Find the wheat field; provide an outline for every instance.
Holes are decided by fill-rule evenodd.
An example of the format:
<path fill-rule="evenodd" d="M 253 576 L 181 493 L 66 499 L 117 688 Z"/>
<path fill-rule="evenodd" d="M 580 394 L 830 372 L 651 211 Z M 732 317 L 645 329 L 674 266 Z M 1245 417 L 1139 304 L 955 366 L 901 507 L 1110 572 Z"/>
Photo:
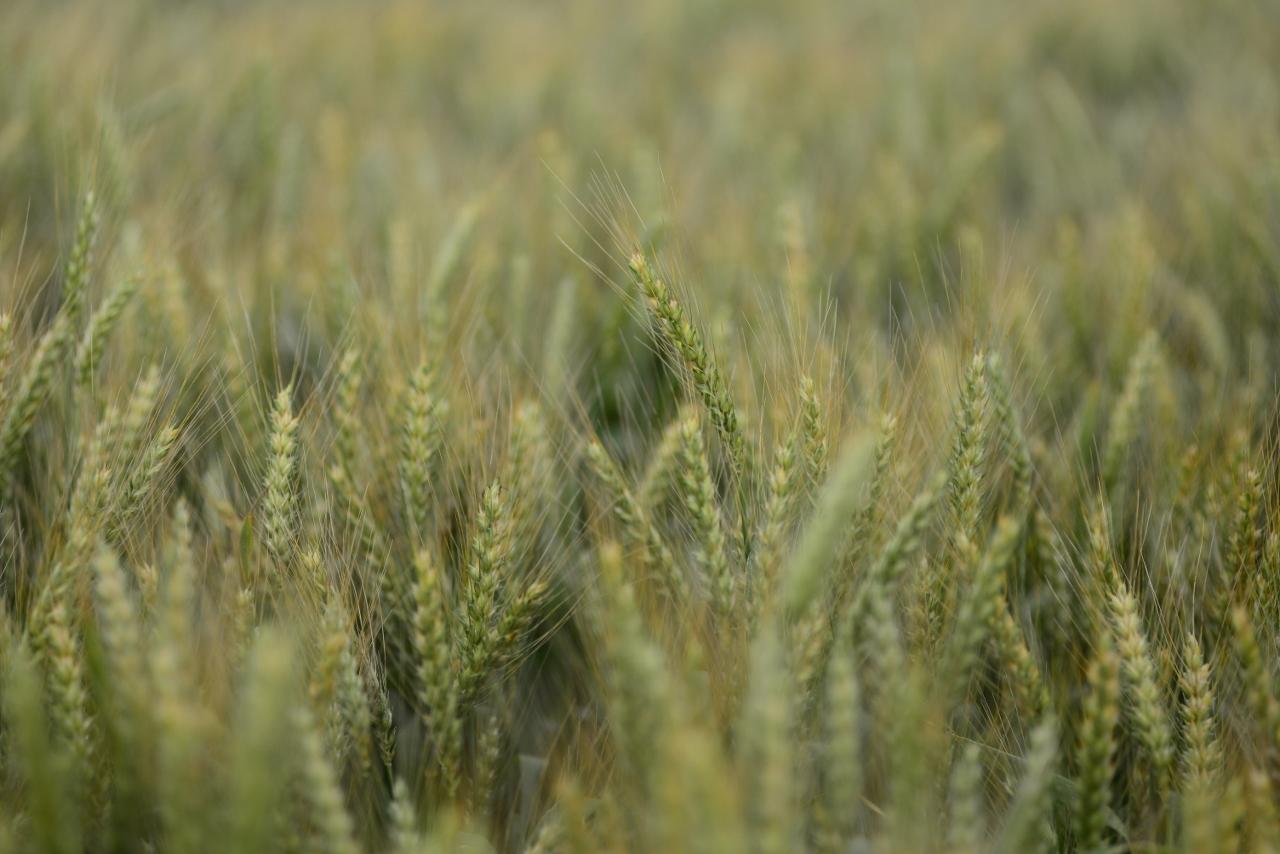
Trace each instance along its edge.
<path fill-rule="evenodd" d="M 0 852 L 821 852 L 1280 851 L 1280 406 L 1280 4 L 1273 0 L 960 0 L 545 2 L 6 0 L 0 3 Z"/>

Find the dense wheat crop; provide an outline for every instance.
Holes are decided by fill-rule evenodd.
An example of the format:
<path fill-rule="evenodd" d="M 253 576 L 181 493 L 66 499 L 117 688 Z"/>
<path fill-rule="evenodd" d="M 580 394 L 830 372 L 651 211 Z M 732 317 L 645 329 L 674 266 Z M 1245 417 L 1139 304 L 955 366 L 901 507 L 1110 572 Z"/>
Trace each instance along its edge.
<path fill-rule="evenodd" d="M 1280 62 L 1277 0 L 720 2 L 230 2 L 0 0 L 0 852 L 680 852 L 1277 851 L 1280 847 Z"/>

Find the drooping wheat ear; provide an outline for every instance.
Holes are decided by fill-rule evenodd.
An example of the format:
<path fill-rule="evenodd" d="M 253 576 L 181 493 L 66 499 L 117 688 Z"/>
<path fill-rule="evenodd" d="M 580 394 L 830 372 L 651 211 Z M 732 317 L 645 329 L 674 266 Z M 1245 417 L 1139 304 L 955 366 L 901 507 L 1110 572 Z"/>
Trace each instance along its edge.
<path fill-rule="evenodd" d="M 41 338 L 34 352 L 30 357 L 15 394 L 8 403 L 3 422 L 0 426 L 0 491 L 7 490 L 14 474 L 13 469 L 21 454 L 24 443 L 41 409 L 47 401 L 75 333 L 73 323 L 65 310 L 57 316 Z"/>
<path fill-rule="evenodd" d="M 472 703 L 483 680 L 489 675 L 498 644 L 499 595 L 502 579 L 507 576 L 511 560 L 510 509 L 505 492 L 495 483 L 487 488 L 482 499 L 467 570 L 458 654 L 461 660 L 459 679 L 460 704 L 465 708 Z"/>
<path fill-rule="evenodd" d="M 792 694 L 787 690 L 782 645 L 775 624 L 765 626 L 752 647 L 750 680 L 739 733 L 741 740 L 743 770 L 748 781 L 748 808 L 756 850 L 764 854 L 783 854 L 795 850 L 800 841 L 797 813 L 794 758 L 792 748 Z"/>
<path fill-rule="evenodd" d="M 869 436 L 861 435 L 848 442 L 835 466 L 824 484 L 811 519 L 806 526 L 783 579 L 782 597 L 787 613 L 798 616 L 808 608 L 822 588 L 826 573 L 839 558 L 838 551 L 843 544 L 844 536 L 866 498 L 866 487 L 873 471 L 875 442 Z"/>
<path fill-rule="evenodd" d="M 1245 698 L 1250 708 L 1253 725 L 1260 730 L 1265 750 L 1271 750 L 1280 739 L 1280 706 L 1275 697 L 1269 670 L 1263 658 L 1253 626 L 1247 610 L 1244 606 L 1235 606 L 1230 613 L 1233 647 L 1241 669 L 1242 683 L 1245 687 Z"/>
<path fill-rule="evenodd" d="M 970 587 L 960 604 L 950 638 L 945 651 L 942 673 L 947 682 L 947 696 L 952 703 L 962 700 L 978 662 L 983 644 L 990 635 L 992 624 L 1002 605 L 1006 571 L 1016 551 L 1021 531 L 1021 525 L 1012 517 L 1003 517 L 1000 522 L 972 578 Z"/>
<path fill-rule="evenodd" d="M 1049 852 L 1059 850 L 1052 817 L 1055 769 L 1058 759 L 1058 729 L 1056 720 L 1050 715 L 1032 731 L 1025 769 L 999 839 L 997 850 L 1005 854 Z"/>
<path fill-rule="evenodd" d="M 1184 663 L 1178 679 L 1184 695 L 1182 714 L 1184 750 L 1183 757 L 1183 791 L 1189 791 L 1197 787 L 1207 787 L 1216 779 L 1222 767 L 1223 757 L 1217 735 L 1210 665 L 1205 661 L 1199 641 L 1194 634 L 1189 634 L 1184 647 Z"/>
<path fill-rule="evenodd" d="M 403 487 L 406 512 L 420 542 L 424 541 L 432 527 L 432 480 L 435 458 L 439 450 L 442 434 L 442 420 L 447 410 L 447 403 L 435 392 L 435 375 L 430 365 L 424 362 L 414 373 L 405 396 L 400 439 L 400 475 Z"/>
<path fill-rule="evenodd" d="M 703 441 L 700 423 L 696 416 L 686 420 L 682 428 L 682 444 L 680 456 L 680 491 L 685 505 L 690 514 L 696 540 L 696 563 L 703 578 L 710 587 L 712 604 L 716 612 L 724 619 L 735 611 L 738 580 L 730 566 L 722 526 L 720 506 Z"/>
<path fill-rule="evenodd" d="M 298 764 L 301 777 L 301 790 L 309 808 L 310 819 L 314 828 L 312 842 L 316 850 L 334 854 L 359 854 L 360 849 L 355 841 L 353 824 L 344 799 L 338 775 L 325 751 L 324 743 L 310 710 L 306 705 L 299 705 L 293 710 L 292 723 L 297 736 Z"/>
<path fill-rule="evenodd" d="M 1087 681 L 1089 692 L 1084 701 L 1079 733 L 1077 784 L 1077 802 L 1075 820 L 1075 842 L 1078 850 L 1091 851 L 1099 849 L 1103 843 L 1111 801 L 1111 790 L 1116 744 L 1116 728 L 1119 716 L 1120 674 L 1120 661 L 1107 632 L 1103 633 L 1088 668 Z"/>
<path fill-rule="evenodd" d="M 349 347 L 343 353 L 337 365 L 334 407 L 334 451 L 335 463 L 351 480 L 358 469 L 358 456 L 360 428 L 359 421 L 360 394 L 363 378 L 361 367 L 362 354 L 357 347 Z"/>
<path fill-rule="evenodd" d="M 678 605 L 688 599 L 687 583 L 661 533 L 649 517 L 643 505 L 633 496 L 616 464 L 598 440 L 593 437 L 587 444 L 587 458 L 595 475 L 608 493 L 608 498 L 621 525 L 624 540 L 629 547 L 642 549 L 645 563 L 662 581 L 668 592 Z"/>
<path fill-rule="evenodd" d="M 419 550 L 415 560 L 414 604 L 412 641 L 417 670 L 416 677 L 417 699 L 429 731 L 437 745 L 443 744 L 455 713 L 456 696 L 452 670 L 452 642 L 450 637 L 449 610 L 442 575 L 429 551 L 425 548 Z"/>
<path fill-rule="evenodd" d="M 268 461 L 263 502 L 263 519 L 264 541 L 273 559 L 281 566 L 285 565 L 291 554 L 296 538 L 296 525 L 298 509 L 294 478 L 297 461 L 297 432 L 298 422 L 292 411 L 292 387 L 286 386 L 277 393 L 272 410 Z"/>
<path fill-rule="evenodd" d="M 982 746 L 975 742 L 970 742 L 962 748 L 953 763 L 948 789 L 950 813 L 947 829 L 948 850 L 955 852 L 974 852 L 979 850 L 983 840 L 988 838 L 985 784 L 985 771 L 981 760 Z"/>
<path fill-rule="evenodd" d="M 1103 484 L 1109 492 L 1116 487 L 1125 471 L 1131 448 L 1139 435 L 1149 393 L 1160 358 L 1160 342 L 1156 333 L 1152 331 L 1146 334 L 1129 364 L 1120 396 L 1113 408 L 1102 458 Z"/>
<path fill-rule="evenodd" d="M 1156 675 L 1156 671 L 1138 609 L 1137 601 L 1122 580 L 1109 599 L 1111 617 L 1131 714 L 1139 740 L 1146 749 L 1155 771 L 1158 784 L 1162 787 L 1169 785 L 1174 757 L 1174 749 L 1171 729 Z"/>
<path fill-rule="evenodd" d="M 1030 451 L 1020 417 L 1014 404 L 1011 389 L 1002 359 L 996 354 L 992 354 L 987 358 L 986 371 L 987 386 L 993 409 L 996 443 L 1008 463 L 1012 477 L 1012 507 L 1019 512 L 1029 504 L 1032 483 L 1033 467 Z"/>
<path fill-rule="evenodd" d="M 5 716 L 6 766 L 16 772 L 23 786 L 23 801 L 27 818 L 25 831 L 39 850 L 61 854 L 72 854 L 81 850 L 80 806 L 75 796 L 76 789 L 66 757 L 59 745 L 51 741 L 47 726 L 49 718 L 39 674 L 23 640 L 15 640 L 10 647 L 0 678 L 0 698 Z"/>
<path fill-rule="evenodd" d="M 73 325 L 77 324 L 85 304 L 90 271 L 99 225 L 99 214 L 94 191 L 88 191 L 84 196 L 72 249 L 65 268 L 63 286 L 63 309 Z"/>
<path fill-rule="evenodd" d="M 810 490 L 817 490 L 825 480 L 829 454 L 825 411 L 813 381 L 809 376 L 802 376 L 800 382 L 801 406 L 801 419 L 803 435 L 803 454 L 807 478 Z"/>
<path fill-rule="evenodd" d="M 79 383 L 83 386 L 88 386 L 93 379 L 95 370 L 101 362 L 106 344 L 139 286 L 139 281 L 135 278 L 129 278 L 120 284 L 92 315 L 88 323 L 76 355 L 75 368 Z"/>
<path fill-rule="evenodd" d="M 768 492 L 761 529 L 758 534 L 758 545 L 755 551 L 757 572 L 751 592 L 751 600 L 753 621 L 757 621 L 763 611 L 769 607 L 775 596 L 786 543 L 793 520 L 793 510 L 799 491 L 799 472 L 796 436 L 792 436 L 779 444 L 769 476 Z"/>
<path fill-rule="evenodd" d="M 864 775 L 863 768 L 861 697 L 852 644 L 840 644 L 833 654 L 826 686 L 827 690 L 824 706 L 826 748 L 824 765 L 825 777 L 823 813 L 835 836 L 833 850 L 852 836 L 856 828 L 859 801 L 862 795 Z"/>
<path fill-rule="evenodd" d="M 977 352 L 971 361 L 965 377 L 955 416 L 955 436 L 950 458 L 950 479 L 949 502 L 952 516 L 953 542 L 962 566 L 977 547 L 977 538 L 981 514 L 981 479 L 985 456 L 984 445 L 988 398 L 983 355 Z"/>
<path fill-rule="evenodd" d="M 679 469 L 679 456 L 683 443 L 683 426 L 694 414 L 691 407 L 686 405 L 664 429 L 657 446 L 651 454 L 635 492 L 636 503 L 650 517 L 659 512 L 672 487 L 676 483 Z"/>
<path fill-rule="evenodd" d="M 661 339 L 684 362 L 696 391 L 703 403 L 712 424 L 726 449 L 735 472 L 740 477 L 745 477 L 747 463 L 745 438 L 726 382 L 720 369 L 666 284 L 656 277 L 643 255 L 637 253 L 630 258 L 631 271 L 640 287 Z"/>

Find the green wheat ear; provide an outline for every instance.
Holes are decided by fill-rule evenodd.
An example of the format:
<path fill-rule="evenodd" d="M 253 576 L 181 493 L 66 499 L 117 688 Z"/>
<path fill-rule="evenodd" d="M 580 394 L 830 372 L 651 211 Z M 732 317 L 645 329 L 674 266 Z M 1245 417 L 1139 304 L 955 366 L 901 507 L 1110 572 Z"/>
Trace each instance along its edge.
<path fill-rule="evenodd" d="M 1053 819 L 1055 773 L 1058 761 L 1058 728 L 1056 719 L 1050 716 L 1043 720 L 1032 733 L 1024 771 L 999 839 L 998 850 L 1010 854 L 1017 852 L 1048 852 L 1057 850 L 1057 839 Z"/>
<path fill-rule="evenodd" d="M 1087 674 L 1088 694 L 1085 698 L 1079 732 L 1077 787 L 1077 804 L 1075 812 L 1075 843 L 1081 851 L 1099 850 L 1103 843 L 1112 801 L 1112 784 L 1117 737 L 1116 729 L 1119 717 L 1120 660 L 1108 636 L 1104 634 L 1089 665 Z"/>
<path fill-rule="evenodd" d="M 1144 412 L 1160 357 L 1160 341 L 1153 330 L 1143 338 L 1129 365 L 1120 396 L 1114 407 L 1102 456 L 1102 477 L 1108 490 L 1114 489 L 1121 479 L 1133 445 L 1139 436 Z"/>
<path fill-rule="evenodd" d="M 783 578 L 782 599 L 789 614 L 800 614 L 819 593 L 824 572 L 832 563 L 846 527 L 853 521 L 856 510 L 866 498 L 865 489 L 873 470 L 875 443 L 869 436 L 862 436 L 850 441 L 821 490 L 812 518 L 807 525 Z"/>
<path fill-rule="evenodd" d="M 1192 634 L 1187 637 L 1183 654 L 1183 668 L 1179 676 L 1179 683 L 1185 695 L 1182 708 L 1182 720 L 1184 744 L 1183 767 L 1183 791 L 1207 790 L 1220 772 L 1223 760 L 1218 739 L 1210 665 L 1205 659 L 1197 638 Z"/>
<path fill-rule="evenodd" d="M 298 510 L 298 500 L 294 480 L 298 455 L 297 436 L 298 423 L 293 413 L 291 387 L 287 386 L 279 391 L 274 401 L 271 415 L 269 449 L 263 501 L 263 520 L 264 542 L 273 559 L 281 566 L 286 565 L 292 554 L 297 538 L 296 526 Z"/>
<path fill-rule="evenodd" d="M 687 420 L 682 429 L 680 488 L 685 506 L 691 518 L 696 540 L 696 561 L 701 575 L 710 588 L 713 607 L 720 618 L 727 619 L 735 612 L 740 580 L 730 562 L 723 530 L 720 504 L 702 437 L 702 429 L 699 420 L 695 417 Z"/>
<path fill-rule="evenodd" d="M 629 260 L 630 270 L 640 289 L 660 341 L 683 363 L 693 387 L 727 454 L 735 481 L 743 556 L 748 557 L 751 549 L 747 501 L 748 485 L 752 477 L 745 434 L 723 373 L 710 351 L 665 283 L 656 276 L 643 255 L 636 253 Z"/>
<path fill-rule="evenodd" d="M 51 738 L 40 675 L 24 642 L 16 641 L 9 645 L 3 671 L 0 675 L 4 689 L 0 695 L 6 720 L 5 737 L 9 767 L 21 777 L 28 806 L 30 838 L 44 851 L 72 854 L 81 850 L 82 831 L 80 819 L 80 806 L 74 796 L 73 766 L 65 747 Z"/>
<path fill-rule="evenodd" d="M 95 371 L 102 361 L 107 341 L 111 336 L 139 286 L 138 279 L 128 279 L 113 290 L 113 291 L 92 316 L 83 335 L 75 360 L 77 379 L 82 386 L 88 386 L 93 379 Z"/>
<path fill-rule="evenodd" d="M 1150 654 L 1146 633 L 1143 628 L 1137 602 L 1122 581 L 1109 600 L 1113 630 L 1122 665 L 1125 687 L 1138 737 L 1146 749 L 1161 787 L 1166 787 L 1173 769 L 1174 751 L 1172 735 L 1161 691 L 1156 678 L 1156 668 Z"/>

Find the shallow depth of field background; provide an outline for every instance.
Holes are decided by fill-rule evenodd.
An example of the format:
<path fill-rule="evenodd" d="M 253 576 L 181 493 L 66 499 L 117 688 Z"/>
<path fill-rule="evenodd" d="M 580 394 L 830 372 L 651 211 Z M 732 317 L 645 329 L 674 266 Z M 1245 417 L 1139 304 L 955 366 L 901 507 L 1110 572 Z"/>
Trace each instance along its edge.
<path fill-rule="evenodd" d="M 849 2 L 59 2 L 6 0 L 0 17 L 0 850 L 691 851 L 1275 850 L 1280 843 L 1280 583 L 1275 400 L 1280 352 L 1280 5 L 1272 0 Z"/>

